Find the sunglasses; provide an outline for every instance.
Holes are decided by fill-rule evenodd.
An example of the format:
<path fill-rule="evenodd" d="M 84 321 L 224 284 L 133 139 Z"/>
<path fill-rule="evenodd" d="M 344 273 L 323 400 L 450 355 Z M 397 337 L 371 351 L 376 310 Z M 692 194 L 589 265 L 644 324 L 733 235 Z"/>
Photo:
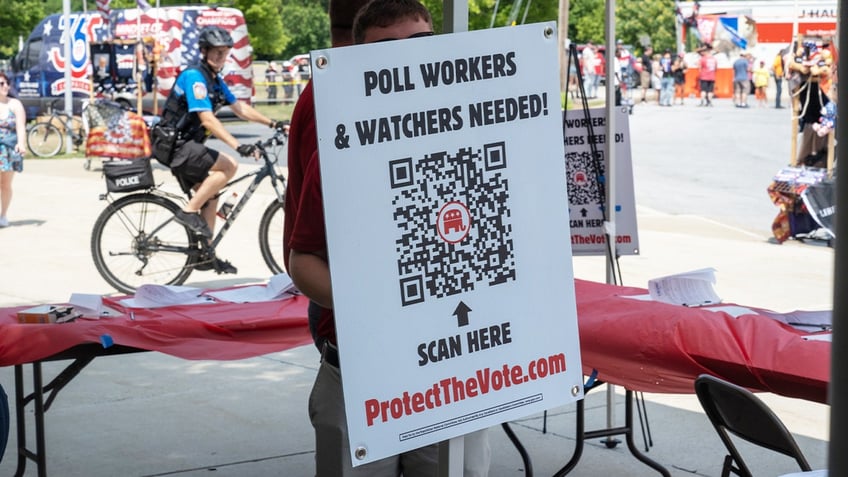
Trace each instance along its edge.
<path fill-rule="evenodd" d="M 426 31 L 422 32 L 419 32 L 411 35 L 403 39 L 409 39 L 425 37 L 433 36 L 435 32 L 431 31 Z M 382 38 L 384 39 L 377 40 L 373 43 L 391 41 L 399 40 L 396 38 Z"/>

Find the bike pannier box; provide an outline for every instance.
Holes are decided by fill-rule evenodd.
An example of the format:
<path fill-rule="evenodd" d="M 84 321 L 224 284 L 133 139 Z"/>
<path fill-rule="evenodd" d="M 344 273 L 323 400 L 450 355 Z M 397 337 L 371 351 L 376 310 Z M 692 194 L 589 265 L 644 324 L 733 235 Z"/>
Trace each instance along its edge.
<path fill-rule="evenodd" d="M 154 181 L 152 169 L 149 158 L 140 158 L 142 159 L 124 160 L 117 160 L 105 161 L 103 164 L 103 169 L 106 180 L 107 190 L 110 192 L 131 192 L 137 190 L 150 188 L 154 186 Z"/>

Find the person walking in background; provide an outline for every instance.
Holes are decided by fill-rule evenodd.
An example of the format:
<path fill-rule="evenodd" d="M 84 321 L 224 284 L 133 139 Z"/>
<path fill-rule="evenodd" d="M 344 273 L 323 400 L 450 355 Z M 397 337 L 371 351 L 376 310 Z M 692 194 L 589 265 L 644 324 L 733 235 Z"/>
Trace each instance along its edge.
<path fill-rule="evenodd" d="M 715 58 L 712 54 L 710 46 L 704 44 L 700 49 L 699 72 L 698 76 L 701 94 L 701 99 L 700 106 L 713 106 L 712 101 L 717 68 L 717 62 Z"/>
<path fill-rule="evenodd" d="M 742 52 L 739 58 L 735 60 L 732 66 L 734 78 L 734 103 L 737 108 L 748 108 L 747 99 L 747 96 L 749 88 L 749 63 L 746 52 Z"/>
<path fill-rule="evenodd" d="M 265 78 L 267 86 L 266 92 L 267 90 L 268 99 L 271 104 L 277 104 L 276 100 L 278 88 L 277 84 L 278 80 L 278 72 L 277 67 L 275 62 L 271 61 L 268 66 L 265 72 Z"/>
<path fill-rule="evenodd" d="M 659 61 L 659 68 L 662 75 L 660 79 L 661 83 L 659 106 L 672 106 L 674 91 L 674 80 L 673 76 L 671 51 L 666 49 Z"/>
<path fill-rule="evenodd" d="M 584 91 L 587 98 L 592 99 L 596 97 L 596 79 L 597 77 L 596 72 L 597 60 L 595 48 L 591 41 L 587 42 L 582 52 L 582 70 L 584 81 Z"/>
<path fill-rule="evenodd" d="M 786 53 L 786 49 L 781 49 L 776 55 L 773 61 L 772 69 L 772 73 L 775 83 L 775 109 L 781 109 L 782 84 L 785 72 L 784 61 L 784 57 Z"/>
<path fill-rule="evenodd" d="M 625 46 L 622 39 L 618 39 L 616 46 L 616 53 L 615 57 L 619 59 L 620 67 L 619 71 L 621 72 L 620 80 L 626 84 L 626 88 L 630 86 L 630 82 L 633 74 L 633 69 L 635 62 L 632 54 Z"/>
<path fill-rule="evenodd" d="M 768 85 L 770 73 L 764 61 L 760 60 L 758 66 L 753 69 L 752 77 L 755 89 L 755 97 L 759 107 L 767 107 L 767 96 L 766 89 Z"/>
<path fill-rule="evenodd" d="M 682 53 L 674 58 L 672 65 L 672 71 L 674 86 L 674 99 L 679 98 L 679 104 L 684 105 L 685 89 L 685 77 L 686 65 L 682 55 Z"/>
<path fill-rule="evenodd" d="M 661 56 L 660 54 L 654 54 L 652 58 L 651 66 L 652 70 L 651 85 L 652 88 L 655 92 L 658 105 L 662 105 L 661 102 L 661 98 L 663 71 L 660 64 Z"/>
<path fill-rule="evenodd" d="M 606 58 L 603 52 L 599 48 L 595 48 L 595 61 L 594 92 L 595 90 L 594 97 L 597 97 L 597 93 L 600 88 L 601 84 L 601 79 L 605 77 L 606 73 Z"/>
<path fill-rule="evenodd" d="M 568 81 L 568 91 L 570 95 L 571 99 L 577 99 L 579 91 L 577 77 L 577 69 L 576 65 L 572 62 L 569 66 Z"/>
<path fill-rule="evenodd" d="M 640 84 L 642 91 L 641 103 L 647 102 L 647 91 L 651 88 L 652 68 L 652 61 L 653 49 L 649 44 L 645 49 L 641 57 L 642 69 L 640 73 Z"/>
<path fill-rule="evenodd" d="M 22 103 L 17 99 L 10 96 L 10 84 L 8 76 L 4 73 L 0 73 L 0 228 L 9 226 L 7 214 L 12 198 L 12 183 L 15 172 L 21 172 L 23 168 L 23 155 L 25 151 L 26 125 L 26 114 Z"/>

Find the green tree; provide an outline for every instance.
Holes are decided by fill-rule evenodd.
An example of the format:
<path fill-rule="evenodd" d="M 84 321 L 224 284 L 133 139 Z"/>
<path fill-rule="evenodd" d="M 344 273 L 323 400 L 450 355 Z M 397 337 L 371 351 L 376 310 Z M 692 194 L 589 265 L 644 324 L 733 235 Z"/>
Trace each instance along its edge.
<path fill-rule="evenodd" d="M 326 6 L 316 2 L 304 2 L 290 1 L 283 5 L 281 9 L 282 23 L 287 36 L 291 39 L 278 53 L 282 53 L 283 58 L 289 58 L 297 54 L 303 54 L 315 49 L 326 48 L 330 46 L 330 37 L 329 33 L 330 27 Z"/>
<path fill-rule="evenodd" d="M 492 27 L 501 27 L 513 24 L 533 23 L 538 22 L 556 20 L 558 16 L 558 1 L 550 0 L 468 0 L 468 6 L 469 30 L 478 30 Z M 422 0 L 433 16 L 434 28 L 435 32 L 443 32 L 443 0 Z"/>
<path fill-rule="evenodd" d="M 26 40 L 32 28 L 44 17 L 43 2 L 39 0 L 0 0 L 0 58 L 10 58 L 18 52 L 18 42 L 19 36 Z"/>
<path fill-rule="evenodd" d="M 272 58 L 277 57 L 291 40 L 291 36 L 284 27 L 280 0 L 235 0 L 233 6 L 243 12 L 248 29 L 254 56 L 258 58 Z"/>
<path fill-rule="evenodd" d="M 675 5 L 674 0 L 620 0 L 616 7 L 616 26 L 617 34 L 626 44 L 637 45 L 640 51 L 645 44 L 651 44 L 656 52 L 660 52 L 666 49 L 676 51 L 675 32 Z"/>
<path fill-rule="evenodd" d="M 605 44 L 605 0 L 570 0 L 568 33 L 569 39 L 578 43 L 585 43 L 589 41 L 598 44 Z"/>

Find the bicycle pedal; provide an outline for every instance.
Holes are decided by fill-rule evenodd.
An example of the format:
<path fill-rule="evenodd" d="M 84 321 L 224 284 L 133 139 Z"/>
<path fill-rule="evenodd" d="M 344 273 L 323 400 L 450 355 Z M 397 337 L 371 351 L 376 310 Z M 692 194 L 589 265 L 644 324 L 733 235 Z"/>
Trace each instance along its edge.
<path fill-rule="evenodd" d="M 224 260 L 216 259 L 213 263 L 213 265 L 217 274 L 237 274 L 237 268 L 229 262 Z"/>

